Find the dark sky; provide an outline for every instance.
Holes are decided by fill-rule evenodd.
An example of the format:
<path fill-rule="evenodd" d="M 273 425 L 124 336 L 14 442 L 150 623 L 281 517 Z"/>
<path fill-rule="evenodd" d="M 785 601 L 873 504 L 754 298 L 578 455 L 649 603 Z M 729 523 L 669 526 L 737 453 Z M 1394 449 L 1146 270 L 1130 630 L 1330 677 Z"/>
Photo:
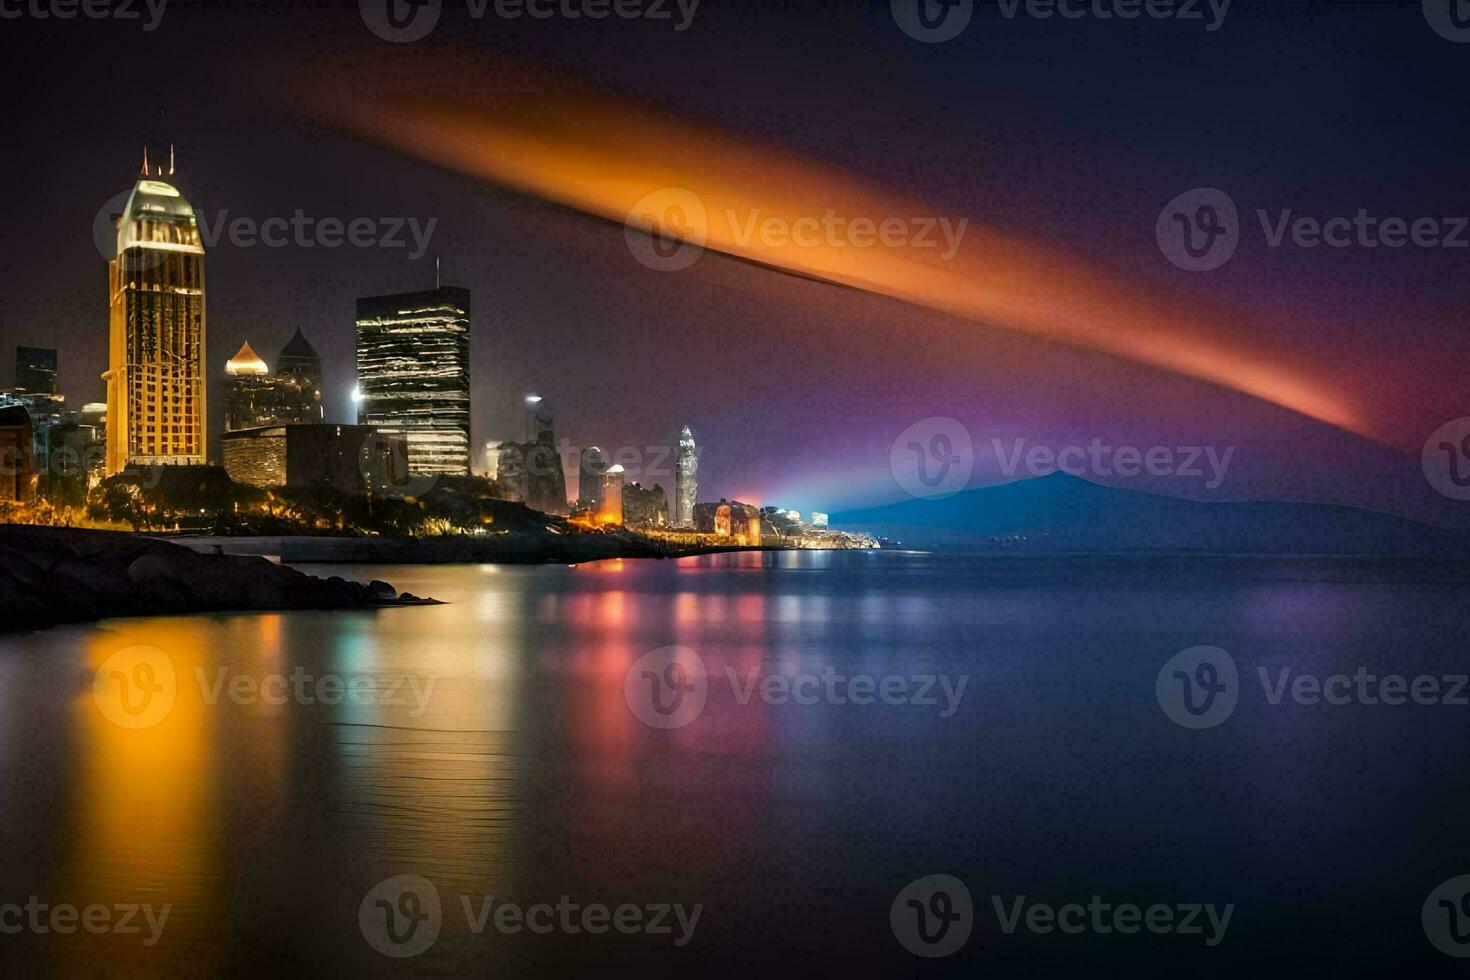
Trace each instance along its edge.
<path fill-rule="evenodd" d="M 826 510 L 902 496 L 888 471 L 888 446 L 903 428 L 928 416 L 955 416 L 987 447 L 992 436 L 1060 446 L 1100 438 L 1112 443 L 1237 446 L 1229 481 L 1213 491 L 1176 478 L 1153 488 L 1191 496 L 1339 499 L 1459 521 L 1457 511 L 1425 486 L 1417 451 L 1432 430 L 1467 413 L 1467 248 L 1268 248 L 1253 212 L 1446 218 L 1470 213 L 1462 172 L 1470 139 L 1470 48 L 1430 30 L 1418 3 L 1235 0 L 1220 31 L 1177 20 L 1037 20 L 981 2 L 966 32 L 942 45 L 917 43 L 897 28 L 886 4 L 702 2 L 688 31 L 658 21 L 474 20 L 452 1 L 426 44 L 508 55 L 615 95 L 832 165 L 991 227 L 1017 232 L 1102 264 L 1144 287 L 1237 311 L 1252 325 L 1242 341 L 1264 360 L 1327 375 L 1372 423 L 1373 442 L 1230 390 L 1122 360 L 707 254 L 687 274 L 656 274 L 631 259 L 620 227 L 331 131 L 299 113 L 291 90 L 314 59 L 346 52 L 402 53 L 367 30 L 356 3 L 173 3 L 152 32 L 136 21 L 0 19 L 10 191 L 0 197 L 0 269 L 7 300 L 0 324 L 0 384 L 8 384 L 14 344 L 60 347 L 63 389 L 73 404 L 101 398 L 106 336 L 105 266 L 91 235 L 98 209 L 135 179 L 142 145 L 178 144 L 178 185 L 203 215 L 437 218 L 430 251 L 444 255 L 444 280 L 474 292 L 474 440 L 517 436 L 519 396 L 538 390 L 556 406 L 559 433 L 577 446 L 666 447 L 687 422 L 703 447 L 704 492 Z M 247 339 L 269 362 L 298 325 L 325 356 L 328 418 L 349 418 L 354 297 L 429 285 L 433 259 L 409 260 L 406 249 L 220 246 L 207 257 L 210 373 Z M 1186 273 L 1164 260 L 1154 239 L 1155 217 L 1175 194 L 1203 185 L 1227 190 L 1245 218 L 1236 257 L 1213 273 Z"/>

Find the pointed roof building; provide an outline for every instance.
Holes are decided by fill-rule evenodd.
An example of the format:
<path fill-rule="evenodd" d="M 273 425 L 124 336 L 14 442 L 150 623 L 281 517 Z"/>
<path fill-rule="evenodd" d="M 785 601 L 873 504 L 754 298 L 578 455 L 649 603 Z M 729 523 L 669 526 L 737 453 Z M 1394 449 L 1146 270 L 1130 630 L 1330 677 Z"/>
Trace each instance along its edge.
<path fill-rule="evenodd" d="M 269 366 L 253 351 L 247 340 L 242 346 L 238 352 L 228 361 L 225 367 L 226 374 L 232 377 L 246 375 L 267 375 Z"/>

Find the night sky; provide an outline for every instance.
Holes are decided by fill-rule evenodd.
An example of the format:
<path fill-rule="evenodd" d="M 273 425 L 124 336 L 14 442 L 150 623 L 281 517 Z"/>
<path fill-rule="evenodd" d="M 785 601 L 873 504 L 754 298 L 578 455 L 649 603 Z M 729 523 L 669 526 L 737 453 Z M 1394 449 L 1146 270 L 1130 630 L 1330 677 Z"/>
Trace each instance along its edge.
<path fill-rule="evenodd" d="M 92 237 L 99 208 L 136 178 L 142 147 L 178 144 L 178 186 L 204 216 L 437 219 L 427 255 L 412 261 L 407 248 L 214 247 L 207 256 L 211 431 L 219 431 L 222 364 L 246 340 L 270 362 L 298 325 L 325 358 L 327 418 L 350 420 L 354 298 L 432 285 L 434 253 L 442 255 L 444 282 L 473 290 L 474 442 L 520 436 L 519 397 L 536 390 L 555 406 L 558 434 L 577 446 L 634 447 L 650 460 L 688 423 L 702 446 L 701 494 L 830 511 L 902 497 L 888 469 L 889 445 L 906 426 L 931 415 L 959 418 L 984 448 L 993 437 L 1059 446 L 1081 443 L 1236 446 L 1230 477 L 1218 490 L 1180 479 L 1128 484 L 1204 499 L 1290 498 L 1353 502 L 1461 524 L 1467 520 L 1423 481 L 1418 452 L 1431 431 L 1467 412 L 1467 248 L 1268 247 L 1254 212 L 1447 218 L 1470 213 L 1461 172 L 1470 140 L 1470 50 L 1431 31 L 1418 3 L 1236 1 L 1217 32 L 1199 22 L 1006 19 L 995 4 L 980 3 L 966 32 L 942 44 L 920 44 L 898 29 L 887 5 L 702 2 L 685 32 L 664 21 L 474 20 L 451 2 L 428 39 L 394 46 L 369 32 L 356 3 L 171 3 L 153 32 L 132 21 L 0 19 L 10 191 L 0 197 L 0 270 L 7 298 L 0 322 L 0 385 L 9 384 L 14 344 L 60 347 L 62 388 L 72 406 L 102 398 L 106 347 L 106 267 Z M 1062 259 L 1099 266 L 1139 295 L 1166 297 L 1175 309 L 1220 311 L 1230 345 L 1264 368 L 1308 376 L 1358 422 L 1355 433 L 1221 385 L 1120 356 L 707 252 L 681 273 L 645 269 L 629 252 L 621 224 L 447 167 L 431 155 L 327 117 L 320 105 L 345 62 L 368 66 L 410 98 L 528 102 L 564 84 L 640 113 L 687 123 L 687 139 L 630 130 L 618 149 L 646 153 L 652 170 L 698 173 L 712 132 L 787 165 L 742 174 L 748 198 L 788 192 L 795 172 L 839 173 L 993 232 L 1038 244 L 1044 257 L 1015 277 L 1039 292 L 1063 288 Z M 1227 265 L 1198 274 L 1172 266 L 1154 240 L 1155 221 L 1167 201 L 1196 186 L 1224 189 L 1241 209 L 1241 244 Z M 423 71 L 425 63 L 499 65 L 492 81 Z M 1193 342 L 1183 321 L 1156 349 Z M 986 449 L 975 482 L 999 480 Z M 801 191 L 822 206 L 820 179 Z"/>

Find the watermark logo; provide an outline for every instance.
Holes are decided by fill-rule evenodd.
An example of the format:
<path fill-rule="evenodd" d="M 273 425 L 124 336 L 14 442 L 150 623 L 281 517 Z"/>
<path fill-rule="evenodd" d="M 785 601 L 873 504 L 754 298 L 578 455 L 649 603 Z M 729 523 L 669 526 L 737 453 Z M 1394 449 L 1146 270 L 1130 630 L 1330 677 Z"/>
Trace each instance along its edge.
<path fill-rule="evenodd" d="M 903 32 L 915 40 L 925 43 L 941 43 L 955 38 L 967 28 L 973 15 L 973 0 L 891 0 L 890 7 L 894 21 Z"/>
<path fill-rule="evenodd" d="M 131 188 L 114 195 L 105 202 L 95 215 L 92 228 L 94 243 L 103 259 L 109 262 L 116 257 L 118 245 L 118 221 L 125 209 L 132 192 Z M 140 272 L 159 267 L 170 253 L 160 249 L 137 248 L 133 250 L 129 259 L 130 267 Z"/>
<path fill-rule="evenodd" d="M 411 706 L 410 717 L 419 718 L 427 709 L 438 677 L 430 676 L 426 679 L 411 675 L 342 675 L 331 673 L 311 676 L 298 664 L 289 675 L 275 673 L 258 678 L 248 674 L 232 674 L 227 667 L 216 667 L 211 678 L 204 667 L 196 667 L 194 672 L 204 703 L 214 707 L 223 697 L 238 705 L 266 704 L 276 706 L 292 703 L 304 706 L 349 704 L 371 708 Z"/>
<path fill-rule="evenodd" d="M 991 903 L 1002 932 L 1009 936 L 1020 930 L 1039 935 L 1064 934 L 1132 935 L 1144 932 L 1154 935 L 1202 936 L 1205 947 L 1217 947 L 1224 939 L 1235 908 L 1233 903 L 1218 907 L 1212 903 L 1155 903 L 1145 906 L 1130 902 L 1115 903 L 1099 895 L 1091 895 L 1087 903 L 1069 902 L 1059 906 L 1043 902 L 1029 901 L 1026 895 L 1013 896 L 1008 903 L 998 895 L 991 895 Z"/>
<path fill-rule="evenodd" d="M 703 252 L 708 238 L 708 215 L 702 200 L 694 192 L 687 189 L 670 187 L 657 190 L 641 198 L 629 212 L 624 229 L 625 241 L 629 250 L 641 264 L 656 271 L 668 272 L 683 270 L 694 264 Z"/>
<path fill-rule="evenodd" d="M 661 729 L 681 728 L 691 723 L 703 712 L 708 696 L 708 675 L 702 658 L 693 650 L 680 646 L 667 646 L 652 651 L 639 658 L 626 672 L 624 684 L 624 697 L 634 715 L 649 726 Z"/>
<path fill-rule="evenodd" d="M 1300 214 L 1291 208 L 1256 208 L 1254 212 L 1264 246 L 1271 249 L 1292 247 L 1310 250 L 1322 247 L 1336 249 L 1465 248 L 1470 247 L 1470 218 L 1463 216 L 1422 216 L 1410 218 L 1375 215 L 1360 207 L 1353 215 L 1339 214 L 1324 217 Z M 1159 214 L 1154 232 L 1161 251 L 1176 267 L 1195 272 L 1216 270 L 1232 258 L 1245 231 L 1232 198 L 1216 188 L 1198 188 L 1177 196 Z"/>
<path fill-rule="evenodd" d="M 1470 500 L 1470 417 L 1463 417 L 1445 424 L 1435 431 L 1425 443 L 1421 459 L 1423 471 L 1430 485 L 1443 496 L 1460 501 Z"/>
<path fill-rule="evenodd" d="M 974 908 L 969 890 L 961 880 L 948 874 L 933 874 L 918 879 L 905 886 L 895 898 L 890 908 L 890 926 L 897 941 L 913 955 L 928 958 L 941 958 L 955 953 L 968 941 L 974 922 Z"/>
<path fill-rule="evenodd" d="M 172 660 L 159 648 L 146 645 L 135 645 L 116 652 L 105 659 L 95 673 L 93 687 L 94 700 L 104 717 L 123 728 L 142 729 L 154 726 L 166 718 L 174 706 L 178 689 L 176 672 Z"/>
<path fill-rule="evenodd" d="M 495 932 L 512 935 L 527 931 L 538 936 L 560 931 L 565 934 L 603 934 L 613 930 L 624 935 L 674 936 L 673 945 L 681 948 L 691 941 L 703 908 L 702 902 L 689 907 L 681 903 L 618 904 L 615 908 L 599 902 L 587 903 L 574 902 L 569 895 L 562 895 L 555 905 L 545 901 L 526 905 L 499 899 L 493 895 L 478 896 L 478 910 L 470 895 L 460 895 L 460 902 L 469 932 L 477 936 L 493 925 Z"/>
<path fill-rule="evenodd" d="M 946 216 L 906 215 L 847 215 L 831 207 L 822 212 L 792 216 L 750 208 L 742 211 L 728 208 L 714 216 L 722 239 L 741 249 L 758 251 L 761 255 L 797 250 L 901 249 L 934 250 L 939 261 L 949 261 L 957 255 L 970 221 L 967 217 L 956 220 Z M 665 188 L 644 197 L 630 212 L 625 225 L 625 240 L 639 262 L 658 271 L 678 271 L 691 266 L 707 246 L 712 226 L 711 217 L 700 198 L 692 192 L 681 188 Z"/>
<path fill-rule="evenodd" d="M 48 903 L 31 894 L 24 905 L 17 903 L 0 903 L 0 934 L 17 934 L 24 932 L 39 934 L 72 934 L 81 929 L 92 934 L 140 935 L 143 947 L 152 947 L 158 943 L 173 906 L 168 902 L 156 908 L 151 904 L 119 903 L 112 906 L 96 903 L 81 907 L 68 903 Z"/>
<path fill-rule="evenodd" d="M 469 19 L 478 22 L 489 13 L 502 20 L 517 20 L 523 17 L 541 21 L 559 19 L 572 21 L 605 19 L 611 16 L 624 20 L 669 21 L 675 32 L 684 32 L 692 25 L 700 0 L 593 0 L 467 0 L 465 6 Z M 379 38 L 394 43 L 406 43 L 420 40 L 433 31 L 440 21 L 443 0 L 359 0 L 359 9 L 365 25 Z"/>
<path fill-rule="evenodd" d="M 1158 215 L 1155 228 L 1156 241 L 1162 253 L 1175 266 L 1190 272 L 1210 271 L 1224 265 L 1234 254 L 1239 242 L 1240 230 L 1236 206 L 1228 194 L 1216 188 L 1202 187 L 1182 193 L 1169 202 Z"/>
<path fill-rule="evenodd" d="M 930 417 L 910 425 L 895 440 L 890 449 L 890 469 L 899 487 L 914 498 L 941 499 L 953 495 L 966 487 L 972 475 L 975 461 L 973 443 L 968 429 L 957 420 L 947 417 Z"/>
<path fill-rule="evenodd" d="M 1238 672 L 1234 659 L 1222 648 L 1211 646 L 1196 646 L 1176 654 L 1167 661 L 1157 675 L 1155 691 L 1157 700 L 1167 717 L 1184 728 L 1203 729 L 1217 726 L 1229 718 L 1235 709 L 1240 691 Z"/>
<path fill-rule="evenodd" d="M 1431 28 L 1442 37 L 1452 42 L 1461 43 L 1470 42 L 1470 3 L 1465 0 L 1422 0 L 1422 9 L 1424 17 Z"/>
<path fill-rule="evenodd" d="M 244 215 L 230 216 L 228 209 L 219 209 L 212 217 L 202 211 L 198 213 L 200 236 L 204 247 L 212 251 L 223 241 L 236 248 L 252 248 L 260 245 L 274 249 L 287 247 L 336 249 L 345 246 L 357 248 L 412 249 L 407 256 L 413 262 L 427 254 L 438 218 L 356 216 L 345 219 L 333 216 L 316 217 L 297 207 L 290 216 L 278 215 L 259 219 Z"/>
<path fill-rule="evenodd" d="M 14 20 L 28 17 L 37 20 L 71 20 L 80 15 L 92 20 L 142 21 L 143 32 L 153 32 L 160 24 L 169 0 L 0 0 L 0 20 Z M 144 20 L 144 9 L 148 14 Z"/>
<path fill-rule="evenodd" d="M 744 707 L 755 701 L 771 706 L 798 705 L 866 706 L 875 704 L 939 708 L 939 717 L 949 719 L 958 711 L 969 680 L 969 675 L 926 674 L 877 676 L 865 673 L 845 674 L 828 665 L 823 671 L 788 674 L 752 670 L 743 675 L 730 666 L 716 677 L 728 685 L 735 704 Z M 689 648 L 673 646 L 656 649 L 637 660 L 625 674 L 624 697 L 635 716 L 650 726 L 663 729 L 683 727 L 699 717 L 707 701 L 712 679 L 701 657 Z"/>
<path fill-rule="evenodd" d="M 359 10 L 364 23 L 373 34 L 386 41 L 394 43 L 408 43 L 422 39 L 432 32 L 438 23 L 442 12 L 442 0 L 359 0 Z"/>
<path fill-rule="evenodd" d="M 422 499 L 434 489 L 438 482 L 438 475 L 411 472 L 408 450 L 405 434 L 379 430 L 364 438 L 358 453 L 358 465 L 364 484 L 375 496 L 394 499 Z"/>
<path fill-rule="evenodd" d="M 1071 445 L 1058 450 L 1039 444 L 1028 447 L 1025 438 L 1013 439 L 1009 452 L 1001 439 L 992 437 L 991 444 L 1001 473 L 1011 477 L 1023 470 L 1031 476 L 1040 476 L 1059 471 L 1078 477 L 1138 477 L 1146 473 L 1151 476 L 1201 480 L 1206 489 L 1217 489 L 1223 484 L 1236 448 L 1230 445 L 1221 450 L 1211 445 L 1161 446 L 1142 447 L 1127 445 L 1114 447 L 1094 437 L 1087 446 Z"/>
<path fill-rule="evenodd" d="M 406 958 L 419 955 L 429 949 L 437 940 L 443 917 L 439 894 L 432 882 L 418 875 L 404 874 L 384 879 L 367 892 L 360 904 L 358 918 L 361 931 L 368 943 L 381 954 L 395 958 Z"/>
<path fill-rule="evenodd" d="M 1033 19 L 1048 20 L 1054 17 L 1074 21 L 1086 19 L 1101 21 L 1121 20 L 1130 21 L 1145 17 L 1153 20 L 1202 21 L 1208 34 L 1222 28 L 1233 0 L 1149 0 L 1145 3 L 1138 0 L 998 0 L 1003 18 L 1011 21 L 1020 12 Z"/>
<path fill-rule="evenodd" d="M 1271 706 L 1401 706 L 1405 705 L 1461 707 L 1470 706 L 1470 675 L 1457 673 L 1408 675 L 1374 673 L 1365 665 L 1359 665 L 1350 673 L 1342 672 L 1325 675 L 1298 671 L 1290 664 L 1272 669 L 1260 664 L 1255 672 L 1267 704 Z M 1156 695 L 1166 715 L 1180 726 L 1197 729 L 1217 726 L 1230 717 L 1243 690 L 1234 660 L 1218 647 L 1200 646 L 1179 653 L 1164 665 L 1156 680 Z"/>
<path fill-rule="evenodd" d="M 1427 938 L 1434 947 L 1446 955 L 1457 958 L 1470 958 L 1470 873 L 1449 879 L 1437 886 L 1426 899 L 1421 910 L 1421 923 Z"/>

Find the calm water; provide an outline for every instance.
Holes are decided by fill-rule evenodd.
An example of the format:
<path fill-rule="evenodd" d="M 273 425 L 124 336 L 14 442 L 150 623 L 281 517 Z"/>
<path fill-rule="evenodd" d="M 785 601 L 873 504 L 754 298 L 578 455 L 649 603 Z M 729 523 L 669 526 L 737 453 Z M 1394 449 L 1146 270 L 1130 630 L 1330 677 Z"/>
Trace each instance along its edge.
<path fill-rule="evenodd" d="M 1227 974 L 1350 967 L 1418 976 L 1463 967 L 1428 944 L 1419 911 L 1435 885 L 1470 870 L 1470 707 L 1269 703 L 1255 672 L 1450 674 L 1466 671 L 1466 590 L 1447 586 L 1136 575 L 1072 578 L 1064 567 L 1022 578 L 976 560 L 887 553 L 793 553 L 559 567 L 309 567 L 315 573 L 378 577 L 449 605 L 364 612 L 218 615 L 117 621 L 0 638 L 0 903 L 172 907 L 152 946 L 142 911 L 139 934 L 0 932 L 0 972 L 13 976 L 207 976 L 304 970 L 313 975 L 748 975 L 772 971 L 867 975 Z M 991 896 L 1010 910 L 1019 895 L 1028 903 L 1234 904 L 1225 937 L 1211 949 L 1202 935 L 1003 932 Z M 474 926 L 486 896 L 527 909 L 537 903 L 618 906 L 702 906 L 688 942 L 670 913 L 671 933 L 514 932 Z M 974 901 L 970 941 L 947 960 L 916 959 L 894 938 L 889 907 L 908 882 L 941 872 L 963 879 Z M 1154 680 L 1171 655 L 1203 643 L 1229 651 L 1242 677 L 1235 713 L 1213 729 L 1186 730 L 1161 711 Z M 368 892 L 397 874 L 427 878 L 440 899 L 436 941 L 414 958 L 385 958 L 365 936 L 359 908 L 387 923 Z M 696 691 L 696 657 L 708 684 L 702 712 L 649 715 L 635 660 L 672 644 L 688 649 L 676 672 L 651 671 Z M 819 686 L 830 676 L 899 677 L 909 697 L 930 677 L 965 686 L 953 703 L 935 680 L 931 704 L 840 703 Z M 357 695 L 329 705 L 269 681 L 298 670 L 309 681 L 356 683 Z M 134 695 L 172 669 L 172 702 L 158 718 L 118 711 Z M 780 703 L 779 687 L 806 675 L 803 701 Z M 385 898 L 394 915 L 429 911 Z M 656 729 L 639 715 L 688 723 Z"/>

